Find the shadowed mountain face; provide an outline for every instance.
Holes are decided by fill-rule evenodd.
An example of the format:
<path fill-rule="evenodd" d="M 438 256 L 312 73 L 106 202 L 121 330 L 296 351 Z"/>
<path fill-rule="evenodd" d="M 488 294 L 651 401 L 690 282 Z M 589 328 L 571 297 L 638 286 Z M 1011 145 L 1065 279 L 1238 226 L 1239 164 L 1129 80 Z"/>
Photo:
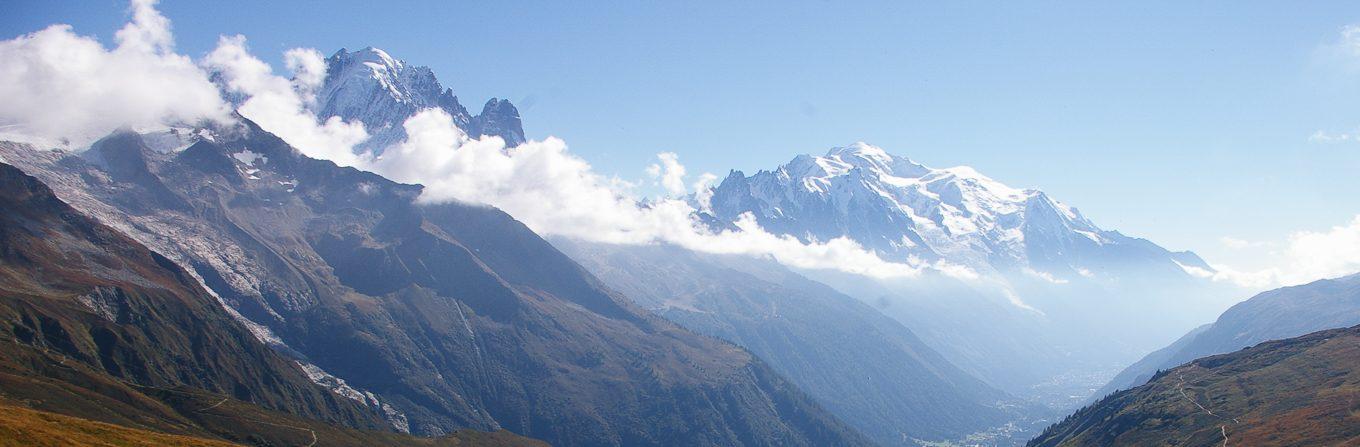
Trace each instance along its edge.
<path fill-rule="evenodd" d="M 1213 323 L 1194 330 L 1166 348 L 1154 352 L 1120 373 L 1096 395 L 1100 396 L 1142 384 L 1157 371 L 1171 368 L 1196 358 L 1233 351 L 1265 341 L 1293 337 L 1321 330 L 1345 327 L 1360 324 L 1360 275 L 1352 275 L 1340 278 L 1316 281 L 1308 284 L 1271 290 L 1257 295 L 1228 309 Z"/>
<path fill-rule="evenodd" d="M 1318 332 L 1295 338 L 1268 342 L 1234 353 L 1206 357 L 1155 375 L 1147 384 L 1111 395 L 1058 423 L 1030 442 L 1030 446 L 1208 446 L 1231 445 L 1272 446 L 1354 445 L 1360 438 L 1360 327 Z"/>
<path fill-rule="evenodd" d="M 902 325 L 862 303 L 768 261 L 748 258 L 705 255 L 671 246 L 625 246 L 593 243 L 557 238 L 552 242 L 612 287 L 631 297 L 637 304 L 694 331 L 724 339 L 745 347 L 805 391 L 838 417 L 882 445 L 916 445 L 917 440 L 954 440 L 975 434 L 1003 442 L 1001 426 L 1016 419 L 1019 409 L 1010 398 L 952 365 Z"/>
<path fill-rule="evenodd" d="M 394 433 L 376 412 L 313 383 L 302 368 L 259 341 L 189 274 L 170 261 L 120 233 L 81 214 L 58 199 L 45 185 L 8 164 L 0 164 L 0 275 L 0 404 L 4 414 L 0 438 L 27 445 L 83 445 L 101 443 L 121 445 L 227 445 L 219 440 L 265 445 L 466 445 L 498 440 L 533 443 L 508 433 L 459 433 L 443 439 L 421 439 Z M 184 436 L 162 436 L 155 431 Z"/>
<path fill-rule="evenodd" d="M 277 138 L 247 122 L 181 149 L 160 148 L 135 134 L 113 134 L 79 157 L 0 143 L 0 155 L 45 180 L 73 205 L 117 226 L 198 275 L 235 310 L 253 322 L 257 333 L 304 362 L 315 381 L 385 410 L 391 424 L 421 434 L 441 434 L 456 428 L 507 429 L 562 445 L 855 445 L 867 442 L 759 361 L 735 346 L 689 332 L 634 307 L 515 220 L 495 209 L 454 204 L 417 205 L 420 187 L 394 183 L 378 176 L 304 157 Z"/>
<path fill-rule="evenodd" d="M 163 388 L 186 386 L 226 395 L 280 411 L 366 428 L 381 428 L 380 420 L 372 413 L 313 384 L 295 363 L 283 358 L 258 341 L 189 276 L 171 262 L 125 236 L 74 211 L 37 180 L 6 164 L 0 166 L 0 246 L 0 306 L 7 374 L 58 377 L 68 374 L 108 376 L 133 386 Z M 55 357 L 61 365 L 47 363 Z"/>

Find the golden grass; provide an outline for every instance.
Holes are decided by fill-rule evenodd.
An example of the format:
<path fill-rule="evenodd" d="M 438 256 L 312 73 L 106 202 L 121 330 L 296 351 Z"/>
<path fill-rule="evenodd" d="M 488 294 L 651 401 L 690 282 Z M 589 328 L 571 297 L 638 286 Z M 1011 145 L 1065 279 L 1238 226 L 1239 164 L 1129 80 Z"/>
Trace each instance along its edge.
<path fill-rule="evenodd" d="M 152 447 L 156 446 L 179 447 L 226 447 L 238 445 L 227 442 L 153 432 L 131 428 L 0 403 L 0 447 L 91 446 L 126 447 Z"/>

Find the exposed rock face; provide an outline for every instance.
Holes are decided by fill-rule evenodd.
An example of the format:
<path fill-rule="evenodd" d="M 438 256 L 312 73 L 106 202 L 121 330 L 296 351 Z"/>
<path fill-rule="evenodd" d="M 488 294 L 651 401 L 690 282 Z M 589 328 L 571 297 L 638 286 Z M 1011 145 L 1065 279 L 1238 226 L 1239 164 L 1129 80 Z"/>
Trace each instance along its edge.
<path fill-rule="evenodd" d="M 308 158 L 247 121 L 242 127 L 222 129 L 182 150 L 161 152 L 148 147 L 141 136 L 125 133 L 106 138 L 80 157 L 0 143 L 0 155 L 49 182 L 71 203 L 128 232 L 192 271 L 279 348 L 343 381 L 346 387 L 402 414 L 412 433 L 439 434 L 458 428 L 506 429 L 561 445 L 859 445 L 867 442 L 762 363 L 735 346 L 689 332 L 635 307 L 515 220 L 495 209 L 457 204 L 416 204 L 421 187 L 394 183 L 376 175 Z M 103 168 L 130 159 L 126 172 Z"/>
<path fill-rule="evenodd" d="M 316 115 L 323 120 L 334 116 L 363 122 L 371 137 L 359 148 L 379 152 L 406 139 L 403 122 L 421 110 L 435 107 L 448 113 L 459 128 L 473 138 L 489 135 L 502 137 L 510 147 L 524 142 L 525 138 L 518 110 L 508 101 L 494 98 L 488 101 L 479 115 L 471 116 L 451 90 L 442 86 L 428 67 L 407 65 L 404 61 L 393 58 L 383 50 L 370 47 L 352 52 L 342 49 L 327 59 L 327 75 L 316 95 Z"/>
<path fill-rule="evenodd" d="M 193 389 L 225 396 L 272 411 L 375 431 L 386 428 L 376 412 L 313 384 L 295 362 L 279 355 L 259 341 L 189 274 L 170 261 L 117 231 L 88 218 L 58 199 L 45 185 L 10 165 L 0 165 L 0 273 L 0 359 L 0 394 L 9 399 L 37 398 L 34 407 L 111 422 L 195 434 L 219 434 L 162 399 L 162 393 Z"/>

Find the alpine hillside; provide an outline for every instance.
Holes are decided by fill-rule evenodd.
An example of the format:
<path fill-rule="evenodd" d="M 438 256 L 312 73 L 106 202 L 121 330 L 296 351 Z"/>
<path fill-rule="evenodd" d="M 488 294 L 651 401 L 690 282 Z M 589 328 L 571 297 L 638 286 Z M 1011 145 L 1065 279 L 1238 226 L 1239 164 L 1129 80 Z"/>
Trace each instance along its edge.
<path fill-rule="evenodd" d="M 1147 384 L 1113 394 L 1063 420 L 1029 443 L 1032 447 L 1081 446 L 1288 446 L 1355 445 L 1360 439 L 1360 327 L 1317 332 L 1294 338 L 1267 342 L 1232 353 L 1206 357 L 1156 374 Z"/>
<path fill-rule="evenodd" d="M 0 431 L 0 443 L 28 445 L 81 445 L 101 434 L 113 437 L 89 444 L 112 442 L 119 438 L 142 439 L 149 445 L 164 443 L 220 445 L 227 441 L 266 445 L 396 446 L 401 445 L 494 445 L 493 440 L 533 443 L 508 433 L 484 434 L 462 431 L 441 439 L 422 439 L 396 433 L 381 417 L 381 408 L 347 398 L 315 383 L 302 365 L 275 352 L 258 338 L 190 273 L 126 236 L 70 208 L 38 180 L 0 162 L 0 265 L 0 338 L 0 408 L 6 408 Z"/>
<path fill-rule="evenodd" d="M 860 445 L 868 442 L 756 358 L 736 346 L 694 334 L 635 307 L 511 217 L 493 208 L 455 204 L 416 204 L 421 186 L 399 184 L 369 173 L 310 158 L 240 116 L 238 125 L 182 131 L 175 129 L 148 136 L 121 130 L 77 154 L 0 143 L 0 156 L 43 180 L 72 205 L 123 231 L 196 275 L 262 338 L 303 364 L 311 379 L 368 406 L 382 409 L 390 426 L 419 435 L 441 435 L 458 429 L 509 430 L 560 445 L 652 445 L 684 442 L 695 445 Z"/>
<path fill-rule="evenodd" d="M 1197 358 L 1234 351 L 1266 341 L 1294 337 L 1322 330 L 1360 325 L 1360 273 L 1340 278 L 1319 280 L 1307 284 L 1277 289 L 1261 293 L 1228 309 L 1214 322 L 1190 332 L 1174 343 L 1149 355 L 1122 371 L 1096 394 L 1100 396 L 1145 383 L 1157 371 L 1171 368 Z"/>

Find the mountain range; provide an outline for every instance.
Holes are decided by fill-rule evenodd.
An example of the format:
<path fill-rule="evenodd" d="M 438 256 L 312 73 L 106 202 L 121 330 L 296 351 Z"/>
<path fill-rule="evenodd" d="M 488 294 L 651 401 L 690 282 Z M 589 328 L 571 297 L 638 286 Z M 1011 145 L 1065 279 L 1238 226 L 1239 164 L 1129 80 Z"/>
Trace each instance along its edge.
<path fill-rule="evenodd" d="M 734 170 L 717 186 L 689 197 L 707 221 L 723 225 L 750 214 L 765 230 L 811 242 L 846 237 L 890 260 L 923 267 L 921 277 L 873 281 L 834 272 L 801 272 L 856 297 L 904 323 L 955 364 L 1007 392 L 1059 406 L 1080 404 L 1072 396 L 1085 396 L 1106 381 L 1115 371 L 1221 311 L 1230 296 L 1224 288 L 1191 274 L 1214 270 L 1194 253 L 1169 251 L 1151 242 L 1098 227 L 1077 210 L 1036 189 L 1015 189 L 967 167 L 932 168 L 864 142 L 830 149 L 824 156 L 801 155 L 774 169 L 749 175 Z"/>
<path fill-rule="evenodd" d="M 881 444 L 913 444 L 919 440 L 953 440 L 980 433 L 1013 431 L 1006 424 L 1020 419 L 1019 400 L 980 381 L 950 363 L 901 325 L 862 303 L 784 268 L 766 264 L 763 270 L 752 273 L 749 262 L 726 261 L 673 247 L 629 247 L 557 238 L 553 243 L 600 278 L 606 286 L 620 291 L 638 305 L 698 333 L 712 336 L 743 346 L 844 421 Z M 336 116 L 360 121 L 380 132 L 398 127 L 420 107 L 440 107 L 455 117 L 455 124 L 469 127 L 470 136 L 480 131 L 477 118 L 462 119 L 458 107 L 444 106 L 455 98 L 447 89 L 436 96 L 438 82 L 423 68 L 414 68 L 380 50 L 371 48 L 355 52 L 341 51 L 328 60 L 328 75 L 316 102 L 322 117 Z M 691 304 L 678 306 L 659 305 L 683 301 Z M 403 103 L 391 98 L 417 98 Z M 873 359 L 852 364 L 857 357 Z M 374 97 L 382 101 L 354 99 Z M 408 73 L 394 78 L 390 73 Z"/>
<path fill-rule="evenodd" d="M 822 271 L 789 272 L 790 277 L 832 285 L 816 302 L 829 306 L 847 306 L 840 291 L 860 299 L 866 309 L 840 314 L 844 327 L 875 326 L 864 315 L 886 314 L 921 344 L 908 350 L 938 352 L 945 361 L 1002 393 L 1059 407 L 1077 405 L 1119 369 L 1227 307 L 1215 286 L 1187 272 L 1214 270 L 1194 253 L 1169 251 L 1149 241 L 1100 228 L 1076 210 L 1037 190 L 1012 188 L 966 167 L 934 169 L 863 142 L 830 150 L 825 156 L 800 155 L 777 169 L 748 176 L 736 170 L 711 190 L 689 197 L 703 220 L 721 225 L 749 212 L 765 230 L 815 242 L 846 236 L 889 260 L 926 265 L 963 267 L 979 277 L 965 280 L 935 273 L 904 281 L 874 281 Z M 361 121 L 376 134 L 367 145 L 388 145 L 403 138 L 401 123 L 423 107 L 438 107 L 454 117 L 455 124 L 474 137 L 490 129 L 511 129 L 498 134 L 511 146 L 523 140 L 520 120 L 488 111 L 470 117 L 427 68 L 413 66 L 372 47 L 353 52 L 342 50 L 327 60 L 327 76 L 317 95 L 318 116 Z M 708 257 L 670 257 L 694 261 L 686 265 L 622 261 L 609 270 L 590 268 L 614 289 L 639 291 L 640 278 L 655 286 L 658 271 L 690 271 L 690 275 L 669 275 L 676 293 L 713 289 L 711 274 L 732 270 Z M 928 437 L 989 428 L 997 421 L 985 411 L 968 411 L 959 424 L 929 424 Z M 863 411 L 837 413 L 885 439 L 900 430 L 916 431 L 921 427 L 885 419 L 872 429 Z M 725 306 L 736 330 L 754 332 L 761 306 Z M 749 348 L 763 344 L 699 327 L 672 309 L 660 314 L 685 326 Z M 615 257 L 594 258 L 569 250 L 577 262 L 596 267 L 625 255 L 623 247 L 614 247 Z M 801 356 L 818 350 L 811 326 L 800 324 Z M 752 351 L 788 377 L 799 377 L 768 352 Z M 831 399 L 829 393 L 820 399 L 824 406 L 842 408 L 854 399 Z M 778 291 L 763 290 L 765 300 L 788 299 L 790 286 Z M 992 407 L 1001 399 L 961 399 Z M 627 295 L 645 308 L 654 308 L 655 302 L 638 301 L 637 292 Z M 734 298 L 710 294 L 709 305 Z M 803 362 L 804 368 L 828 367 L 827 363 Z M 910 404 L 895 413 L 916 413 Z M 867 394 L 894 388 L 866 388 Z M 876 415 L 894 414 L 879 408 Z M 1144 320 L 1129 316 L 1157 316 Z"/>
<path fill-rule="evenodd" d="M 932 168 L 864 142 L 830 149 L 824 156 L 800 155 L 770 171 L 732 172 L 719 184 L 687 196 L 697 222 L 722 231 L 749 215 L 766 231 L 811 243 L 846 237 L 884 259 L 920 268 L 918 276 L 873 278 L 836 271 L 787 267 L 769 259 L 696 252 L 668 244 L 616 245 L 564 237 L 544 238 L 494 206 L 420 201 L 424 187 L 307 156 L 247 118 L 236 114 L 230 122 L 202 122 L 161 129 L 120 129 L 77 152 L 0 141 L 0 319 L 9 330 L 0 329 L 0 408 L 12 408 L 16 436 L 85 439 L 102 430 L 119 439 L 151 437 L 185 445 L 543 445 L 1020 445 L 1056 415 L 1109 395 L 1043 432 L 1032 445 L 1262 442 L 1269 429 L 1296 430 L 1318 440 L 1355 436 L 1345 429 L 1320 430 L 1299 420 L 1350 423 L 1355 328 L 1268 342 L 1360 323 L 1360 275 L 1267 292 L 1227 309 L 1233 291 L 1203 277 L 1215 269 L 1196 255 L 1104 228 L 1039 189 L 1015 189 L 967 167 Z M 371 47 L 333 53 L 307 107 L 320 118 L 361 122 L 371 137 L 354 150 L 377 154 L 407 138 L 402 123 L 424 109 L 441 109 L 467 136 L 500 138 L 511 148 L 526 141 L 519 112 L 509 101 L 493 98 L 475 116 L 430 71 Z"/>
<path fill-rule="evenodd" d="M 174 130 L 147 136 L 121 130 L 78 154 L 36 149 L 13 143 L 0 144 L 0 156 L 51 185 L 59 197 L 181 265 L 245 320 L 256 336 L 299 361 L 312 380 L 381 413 L 393 428 L 421 435 L 441 435 L 461 428 L 506 429 L 556 444 L 651 445 L 686 440 L 694 445 L 825 444 L 855 445 L 868 443 L 764 364 L 737 347 L 691 333 L 635 307 L 512 218 L 493 208 L 455 204 L 416 205 L 420 186 L 398 184 L 378 176 L 307 157 L 242 117 L 239 125 L 186 132 Z"/>
<path fill-rule="evenodd" d="M 1190 273 L 1213 272 L 1213 268 L 1193 253 L 1169 251 L 1149 241 L 1100 228 L 1076 210 L 1035 189 L 1015 189 L 966 167 L 934 169 L 863 142 L 831 149 L 825 156 L 801 155 L 776 169 L 747 176 L 735 170 L 715 188 L 689 196 L 702 220 L 725 226 L 749 212 L 764 229 L 810 242 L 847 237 L 889 260 L 975 273 L 977 278 L 961 280 L 947 275 L 867 286 L 860 279 L 839 277 L 833 272 L 800 272 L 858 298 L 916 331 L 925 343 L 970 374 L 1009 393 L 1059 406 L 1075 403 L 1069 396 L 1090 393 L 1120 368 L 1223 310 L 1230 295 Z M 509 101 L 492 99 L 480 115 L 471 116 L 426 67 L 410 65 L 377 48 L 339 52 L 327 59 L 327 77 L 315 96 L 318 117 L 361 121 L 374 136 L 360 148 L 377 151 L 405 139 L 402 122 L 424 108 L 441 108 L 470 136 L 496 135 L 512 146 L 524 141 L 521 120 Z M 1157 316 L 1145 321 L 1129 316 Z"/>
<path fill-rule="evenodd" d="M 882 148 L 861 142 L 831 149 L 823 156 L 799 155 L 784 165 L 748 176 L 740 171 L 732 171 L 699 206 L 711 211 L 713 218 L 732 222 L 745 213 L 753 214 L 764 229 L 808 241 L 823 241 L 845 236 L 891 260 L 925 263 L 943 261 L 984 273 L 1027 273 L 1061 281 L 1122 273 L 1132 265 L 1143 265 L 1185 275 L 1182 265 L 1212 271 L 1212 267 L 1191 252 L 1171 252 L 1148 241 L 1101 229 L 1074 209 L 1035 189 L 1014 189 L 965 166 L 942 169 L 930 168 L 905 157 L 891 155 Z"/>

